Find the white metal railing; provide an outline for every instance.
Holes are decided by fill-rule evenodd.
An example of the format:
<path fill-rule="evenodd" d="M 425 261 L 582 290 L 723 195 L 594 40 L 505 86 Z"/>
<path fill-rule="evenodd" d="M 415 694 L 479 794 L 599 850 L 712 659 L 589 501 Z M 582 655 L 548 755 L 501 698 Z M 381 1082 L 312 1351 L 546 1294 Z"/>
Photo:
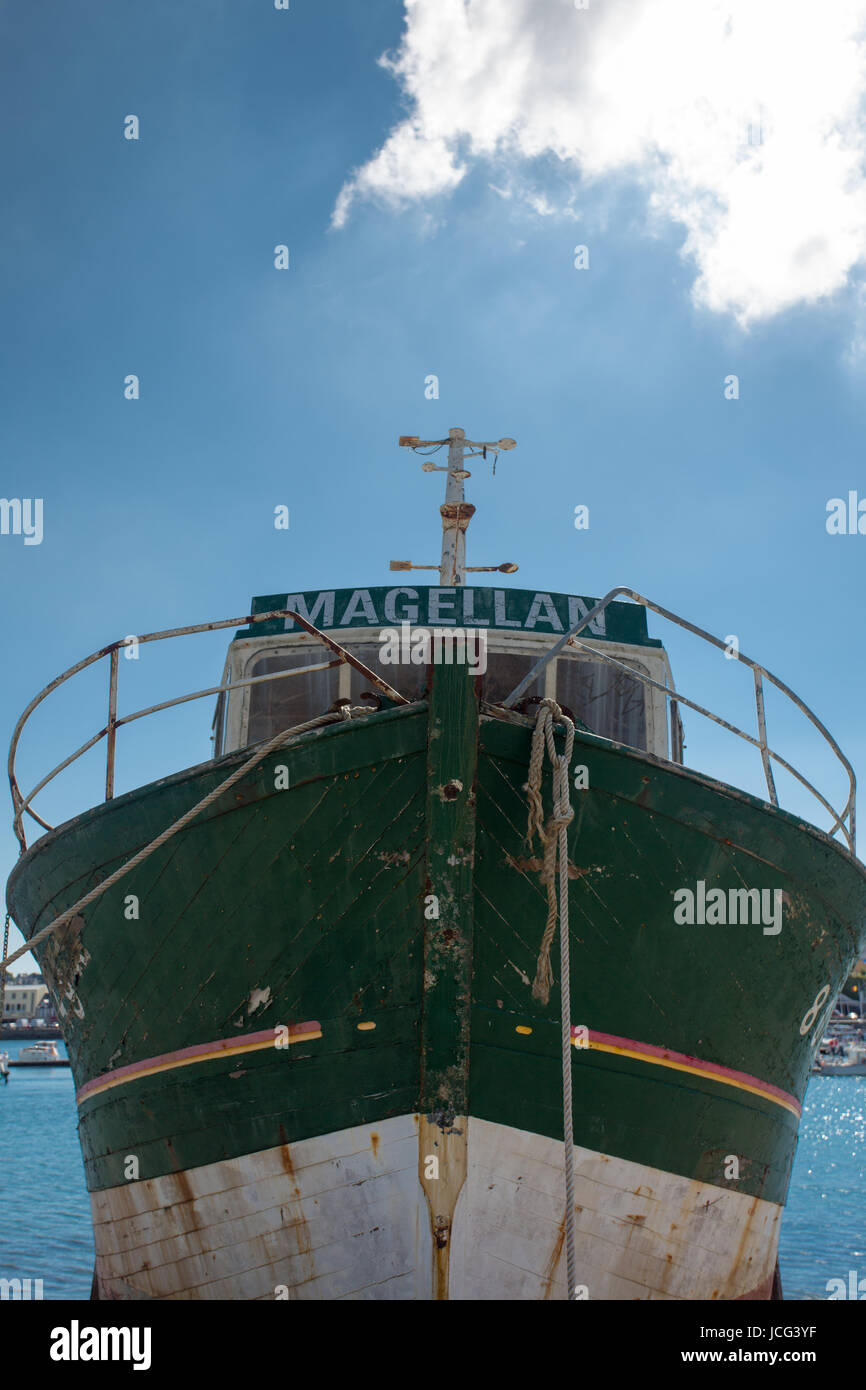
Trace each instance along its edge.
<path fill-rule="evenodd" d="M 334 660 L 315 663 L 281 672 L 228 681 L 143 708 L 128 715 L 117 717 L 117 693 L 120 650 L 130 644 L 129 638 L 110 644 L 74 665 L 45 687 L 28 705 L 15 726 L 9 750 L 8 773 L 13 805 L 13 827 L 22 852 L 27 848 L 23 820 L 26 813 L 46 831 L 54 828 L 33 809 L 32 801 L 51 781 L 102 739 L 106 739 L 106 801 L 114 796 L 116 730 L 148 715 L 181 704 L 269 681 L 276 681 L 348 663 L 386 697 L 398 704 L 409 704 L 407 699 L 340 645 L 293 610 L 286 609 L 147 634 L 133 639 L 140 644 L 289 617 L 336 654 Z M 724 651 L 726 643 L 627 587 L 613 588 L 602 600 L 543 654 L 499 707 L 511 708 L 567 645 L 592 652 L 593 657 L 608 663 L 663 694 L 670 704 L 672 754 L 679 761 L 678 705 L 685 705 L 759 749 L 771 805 L 779 805 L 772 768 L 773 761 L 786 770 L 816 798 L 832 819 L 829 835 L 841 832 L 852 855 L 855 851 L 855 777 L 852 766 L 823 724 L 791 689 L 758 663 L 738 652 L 737 660 L 752 669 L 758 730 L 757 738 L 693 700 L 606 653 L 601 643 L 585 644 L 576 637 L 616 598 L 625 596 Z M 107 724 L 43 777 L 27 795 L 22 795 L 16 779 L 15 760 L 22 732 L 33 711 L 57 688 L 83 670 L 106 658 L 109 664 Z M 847 773 L 849 788 L 846 803 L 839 813 L 808 779 L 768 745 L 763 687 L 765 678 L 788 697 L 822 735 Z"/>
<path fill-rule="evenodd" d="M 106 741 L 106 801 L 114 796 L 116 735 L 118 729 L 150 714 L 181 704 L 264 682 L 284 679 L 348 663 L 390 700 L 398 704 L 409 704 L 408 700 L 344 648 L 293 610 L 287 609 L 156 632 L 112 643 L 72 666 L 40 691 L 23 712 L 14 729 L 8 756 L 8 773 L 13 806 L 13 828 L 23 853 L 27 848 L 23 822 L 25 812 L 47 831 L 54 828 L 33 809 L 31 802 L 59 774 L 105 737 Z M 142 644 L 183 636 L 258 623 L 278 617 L 291 618 L 335 653 L 335 659 L 271 674 L 227 682 L 152 705 L 124 716 L 117 717 L 117 694 L 120 650 L 133 643 Z M 22 795 L 16 779 L 15 760 L 23 729 L 34 710 L 55 690 L 81 671 L 106 658 L 109 664 L 107 724 L 43 777 L 27 795 Z"/>
<path fill-rule="evenodd" d="M 735 659 L 752 670 L 758 730 L 756 737 L 737 727 L 698 703 L 605 653 L 600 642 L 591 646 L 577 640 L 577 635 L 586 627 L 616 598 L 625 596 L 722 650 L 728 650 L 725 642 L 627 587 L 621 586 L 613 589 L 547 651 L 500 704 L 511 709 L 547 666 L 568 645 L 592 651 L 593 655 L 659 691 L 670 701 L 672 730 L 677 721 L 677 707 L 681 704 L 693 709 L 759 749 L 770 801 L 773 806 L 779 805 L 772 768 L 774 760 L 815 796 L 833 821 L 828 833 L 831 837 L 841 830 L 850 853 L 855 854 L 855 804 L 856 780 L 852 766 L 824 725 L 793 691 L 764 667 L 738 651 Z M 768 746 L 763 685 L 764 678 L 772 683 L 802 712 L 822 735 L 847 773 L 849 789 L 846 802 L 840 813 L 796 768 Z"/>

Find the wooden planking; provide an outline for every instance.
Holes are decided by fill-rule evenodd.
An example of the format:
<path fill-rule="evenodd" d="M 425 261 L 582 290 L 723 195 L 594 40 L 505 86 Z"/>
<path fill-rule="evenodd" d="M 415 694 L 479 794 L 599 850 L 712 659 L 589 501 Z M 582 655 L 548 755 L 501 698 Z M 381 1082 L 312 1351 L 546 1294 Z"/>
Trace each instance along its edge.
<path fill-rule="evenodd" d="M 292 1299 L 398 1297 L 430 1295 L 430 1237 L 423 1195 L 417 1179 L 417 1115 L 403 1115 L 376 1125 L 356 1128 L 220 1163 L 92 1194 L 98 1277 L 102 1297 L 130 1297 L 130 1289 L 154 1298 L 274 1298 L 278 1285 L 286 1285 Z"/>
<path fill-rule="evenodd" d="M 197 1169 L 92 1194 L 100 1295 L 107 1298 L 273 1299 L 278 1285 L 287 1285 L 292 1300 L 346 1299 L 401 1300 L 437 1297 L 431 1236 L 417 1163 L 419 1116 L 406 1114 L 373 1127 L 357 1127 Z M 766 1286 L 774 1267 L 781 1207 L 583 1148 L 575 1147 L 578 1277 L 592 1299 L 671 1299 L 722 1300 L 745 1297 Z M 516 1128 L 471 1118 L 468 1123 L 468 1172 L 455 1206 L 450 1242 L 449 1298 L 461 1300 L 564 1300 L 562 1144 Z"/>
<path fill-rule="evenodd" d="M 576 815 L 569 832 L 572 1021 L 597 1031 L 662 1047 L 742 1072 L 801 1096 L 810 1063 L 810 1040 L 799 1035 L 800 1020 L 823 985 L 840 986 L 851 962 L 848 953 L 864 929 L 864 871 L 837 847 L 761 804 L 578 732 L 573 760 L 589 768 L 589 791 L 571 793 Z M 531 731 L 483 720 L 479 764 L 471 1111 L 480 1117 L 553 1137 L 561 1133 L 558 983 L 545 1009 L 532 1000 L 530 986 L 546 916 L 545 896 L 525 845 L 526 775 Z M 786 1195 L 796 1141 L 796 1119 L 768 1100 L 683 1071 L 662 1076 L 646 1061 L 577 1049 L 573 1058 L 575 1143 L 745 1195 L 780 1202 Z M 765 937 L 759 926 L 686 928 L 673 923 L 673 890 L 701 880 L 725 886 L 781 887 L 788 893 L 780 937 Z M 738 1157 L 741 1169 L 734 1184 L 724 1176 L 728 1154 Z"/>
<path fill-rule="evenodd" d="M 571 795 L 580 815 L 569 834 L 573 1020 L 613 1034 L 643 1039 L 759 1076 L 794 1094 L 801 1094 L 808 1074 L 809 1050 L 799 1036 L 799 1022 L 821 987 L 841 981 L 866 927 L 866 884 L 863 869 L 840 850 L 790 818 L 712 785 L 578 733 L 573 760 L 589 766 L 591 790 Z M 523 1006 L 541 1017 L 556 1017 L 560 1004 L 554 987 L 547 1011 L 537 1010 L 520 976 L 531 979 L 546 914 L 534 874 L 513 864 L 525 862 L 525 783 L 530 731 L 485 723 L 479 769 L 475 1000 L 490 1008 Z M 781 888 L 787 895 L 780 936 L 764 936 L 759 925 L 684 928 L 673 922 L 674 890 L 700 880 L 728 887 Z M 835 875 L 827 877 L 827 860 L 834 861 Z"/>
<path fill-rule="evenodd" d="M 151 876 L 118 885 L 88 917 L 81 938 L 92 956 L 76 983 L 86 1017 L 68 1024 L 68 1039 L 78 1084 L 131 1062 L 313 1015 L 323 1023 L 323 1039 L 292 1049 L 291 1057 L 265 1052 L 140 1079 L 83 1101 L 81 1135 L 89 1186 L 116 1186 L 129 1154 L 138 1158 L 142 1177 L 193 1167 L 417 1108 L 425 832 L 425 764 L 418 738 L 426 729 L 426 709 L 395 721 L 387 711 L 349 726 L 322 759 L 330 774 L 303 782 L 304 744 L 269 759 L 255 785 L 240 784 L 235 809 L 188 829 L 144 866 Z M 164 811 L 163 784 L 156 784 L 122 806 L 128 851 L 155 827 L 155 802 Z M 215 776 L 212 767 L 171 783 L 172 795 L 194 803 Z M 70 866 L 70 842 L 81 858 L 80 822 L 53 837 L 60 863 Z M 140 921 L 123 921 L 123 899 L 127 889 L 140 895 Z M 275 792 L 272 763 L 284 759 L 290 768 L 290 789 Z M 90 828 L 93 837 L 118 828 L 101 815 Z M 69 970 L 70 946 L 65 939 L 59 947 L 64 969 Z M 100 839 L 89 845 L 95 860 L 105 853 Z M 356 1030 L 364 1019 L 376 1025 L 368 1034 Z"/>
<path fill-rule="evenodd" d="M 236 1017 L 245 1017 L 249 989 L 271 984 L 273 997 L 293 1008 L 314 975 L 320 992 L 323 975 L 330 980 L 366 954 L 359 941 L 347 942 L 345 930 L 335 935 L 343 957 L 334 963 L 320 958 L 323 939 L 348 913 L 369 923 L 386 897 L 398 891 L 413 863 L 419 872 L 422 848 L 423 774 L 419 758 L 410 764 L 393 763 L 345 782 L 342 778 L 317 791 L 314 816 L 293 789 L 237 810 L 230 818 L 244 825 L 242 837 L 228 824 L 229 843 L 209 825 L 202 833 L 186 832 L 174 852 L 172 876 L 139 887 L 142 920 L 138 927 L 123 923 L 126 935 L 140 937 L 128 943 L 125 974 L 103 983 L 95 969 L 85 983 L 117 1003 L 102 1023 L 103 1050 L 144 1017 L 153 1035 L 163 1038 L 167 1050 L 182 1045 L 190 1027 L 184 1012 L 194 1008 L 196 1025 L 229 1031 Z M 231 953 L 238 965 L 205 991 L 198 959 L 203 939 L 216 949 L 215 968 Z M 85 940 L 117 938 L 118 900 L 109 892 L 101 915 L 88 923 Z M 308 861 L 325 846 L 341 850 L 341 861 L 315 875 Z M 409 854 L 409 864 L 396 869 L 366 856 L 378 846 L 382 853 Z M 401 892 L 395 915 L 408 908 L 416 883 L 407 895 Z M 95 1060 L 99 1039 L 89 1036 L 88 1055 Z M 382 951 L 381 960 L 389 971 L 394 952 Z M 301 971 L 287 997 L 282 986 Z M 396 796 L 396 811 L 388 814 L 391 794 Z"/>
<path fill-rule="evenodd" d="M 85 1047 L 93 1071 L 101 1071 L 130 1024 L 131 1004 L 146 992 L 152 951 L 160 944 L 171 942 L 179 918 L 199 918 L 192 941 L 196 948 L 211 937 L 225 915 L 227 900 L 217 889 L 208 892 L 207 872 L 201 873 L 201 859 L 220 864 L 221 878 L 232 883 L 227 897 L 243 891 L 244 875 L 260 850 L 261 823 L 244 836 L 251 823 L 244 811 L 272 808 L 287 794 L 302 820 L 317 821 L 318 842 L 327 837 L 324 820 L 313 812 L 338 777 L 343 782 L 361 770 L 413 757 L 423 751 L 427 716 L 420 705 L 409 711 L 384 711 L 363 720 L 302 735 L 291 748 L 270 758 L 230 793 L 135 872 L 143 904 L 153 891 L 147 936 L 123 918 L 125 893 L 135 891 L 128 878 L 89 911 L 82 939 L 91 954 L 88 969 L 95 997 L 112 1002 L 83 1021 L 71 1015 L 66 1023 L 72 1052 Z M 38 842 L 12 872 L 9 891 L 15 917 L 28 933 L 105 876 L 215 786 L 245 757 L 246 751 L 159 782 L 89 812 Z M 183 960 L 176 964 L 176 989 L 186 988 L 216 1023 L 211 992 L 200 998 L 201 978 L 192 970 L 185 987 Z M 291 765 L 292 785 L 289 793 L 274 791 L 273 767 L 280 759 Z"/>
<path fill-rule="evenodd" d="M 774 1201 L 784 1201 L 796 1142 L 797 1118 L 770 1099 L 726 1085 L 721 1081 L 656 1066 L 642 1059 L 575 1047 L 573 1056 L 574 1136 L 578 1144 L 727 1188 L 725 1157 L 736 1154 L 739 1162 L 738 1190 Z M 556 1138 L 561 1132 L 561 1080 L 558 1027 L 553 1022 L 533 1020 L 531 1037 L 517 1035 L 514 1027 L 528 1016 L 475 1008 L 473 1018 L 473 1110 L 479 1116 Z"/>
<path fill-rule="evenodd" d="M 747 1295 L 773 1275 L 781 1207 L 735 1192 L 726 1192 L 661 1171 L 575 1147 L 575 1197 L 579 1283 L 587 1286 L 589 1299 L 733 1299 Z M 562 1145 L 556 1141 L 472 1117 L 469 1123 L 469 1172 L 457 1211 L 452 1256 L 452 1297 L 464 1299 L 566 1299 L 562 1192 Z"/>
<path fill-rule="evenodd" d="M 89 1188 L 117 1185 L 123 1175 L 127 1155 L 135 1155 L 143 1179 L 272 1147 L 274 1140 L 288 1142 L 331 1131 L 335 1115 L 344 1122 L 340 1128 L 411 1110 L 417 1098 L 417 1025 L 412 1012 L 406 1011 L 403 1038 L 382 1044 L 367 1041 L 334 1046 L 314 1055 L 312 1049 L 324 1047 L 328 1023 L 323 1019 L 323 1038 L 284 1053 L 274 1047 L 242 1059 L 232 1058 L 142 1079 L 95 1097 L 82 1106 L 80 1133 Z"/>

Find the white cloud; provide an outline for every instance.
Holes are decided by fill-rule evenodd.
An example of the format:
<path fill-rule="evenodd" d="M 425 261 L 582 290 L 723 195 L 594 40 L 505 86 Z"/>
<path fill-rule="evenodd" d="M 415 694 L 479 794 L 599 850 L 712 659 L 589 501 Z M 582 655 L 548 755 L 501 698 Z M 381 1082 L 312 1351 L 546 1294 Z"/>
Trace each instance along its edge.
<path fill-rule="evenodd" d="M 741 323 L 765 319 L 795 304 L 813 302 L 843 287 L 866 254 L 866 127 L 861 117 L 866 81 L 866 0 L 590 0 L 589 10 L 577 10 L 572 0 L 405 0 L 406 30 L 398 54 L 380 60 L 401 85 L 410 109 L 377 153 L 347 181 L 337 200 L 333 225 L 343 226 L 355 201 L 371 198 L 397 209 L 454 191 L 476 160 L 488 160 L 517 172 L 528 159 L 554 155 L 575 181 L 626 175 L 644 187 L 652 215 L 685 228 L 684 252 L 696 266 L 693 300 L 716 311 L 733 313 Z M 544 192 L 520 195 L 542 217 L 558 210 Z"/>
<path fill-rule="evenodd" d="M 575 195 L 573 191 L 565 201 L 552 199 L 549 191 L 539 191 L 522 180 L 510 178 L 504 188 L 490 181 L 487 186 L 504 201 L 510 201 L 516 198 L 519 203 L 525 204 L 538 216 L 555 216 L 574 221 L 580 220 L 580 215 L 574 208 Z"/>

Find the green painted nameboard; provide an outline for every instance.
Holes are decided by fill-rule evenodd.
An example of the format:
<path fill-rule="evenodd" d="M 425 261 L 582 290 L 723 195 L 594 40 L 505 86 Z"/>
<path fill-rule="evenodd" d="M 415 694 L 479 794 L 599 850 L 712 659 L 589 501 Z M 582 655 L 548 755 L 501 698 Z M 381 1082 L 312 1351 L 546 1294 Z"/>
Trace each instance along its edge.
<path fill-rule="evenodd" d="M 572 628 L 599 600 L 589 597 L 509 588 L 408 586 L 326 590 L 275 594 L 253 597 L 251 615 L 290 607 L 321 630 L 396 626 L 405 621 L 427 627 L 461 626 L 560 635 Z M 638 605 L 614 601 L 581 633 L 589 639 L 659 647 L 661 641 L 647 636 L 646 610 Z M 292 619 L 272 619 L 238 631 L 237 637 L 261 636 L 300 630 Z"/>

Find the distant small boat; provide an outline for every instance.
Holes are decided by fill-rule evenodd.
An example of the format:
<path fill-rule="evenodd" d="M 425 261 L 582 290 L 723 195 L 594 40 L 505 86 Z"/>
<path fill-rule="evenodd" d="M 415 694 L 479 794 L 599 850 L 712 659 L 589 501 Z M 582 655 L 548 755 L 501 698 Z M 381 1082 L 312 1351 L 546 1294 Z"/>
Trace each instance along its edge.
<path fill-rule="evenodd" d="M 9 1060 L 8 1066 L 70 1066 L 69 1058 L 61 1056 L 58 1052 L 56 1043 L 49 1041 L 36 1043 L 22 1049 L 17 1058 Z"/>
<path fill-rule="evenodd" d="M 849 1045 L 847 1052 L 842 1052 L 834 1058 L 818 1055 L 812 1075 L 842 1076 L 855 1076 L 866 1075 L 866 1045 L 855 1043 Z"/>
<path fill-rule="evenodd" d="M 2 1077 L 4 1083 L 8 1083 L 9 1071 L 9 1060 L 8 1053 L 2 1052 L 0 1055 L 0 1077 Z"/>

